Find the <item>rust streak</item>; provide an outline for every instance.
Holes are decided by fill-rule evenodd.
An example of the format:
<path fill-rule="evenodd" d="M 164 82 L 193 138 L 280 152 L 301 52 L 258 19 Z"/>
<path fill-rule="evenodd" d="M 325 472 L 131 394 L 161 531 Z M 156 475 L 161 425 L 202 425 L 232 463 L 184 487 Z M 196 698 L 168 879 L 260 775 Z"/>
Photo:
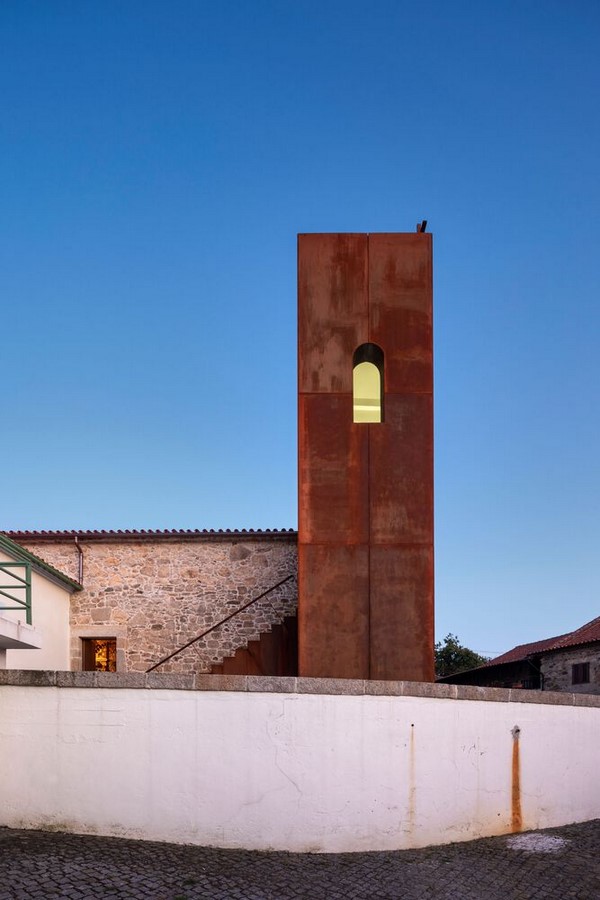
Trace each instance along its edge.
<path fill-rule="evenodd" d="M 406 831 L 408 834 L 413 835 L 415 831 L 416 819 L 416 770 L 415 747 L 415 739 L 414 722 L 411 726 L 409 742 L 408 788 L 408 797 Z"/>
<path fill-rule="evenodd" d="M 514 833 L 521 832 L 523 827 L 521 804 L 520 763 L 520 746 L 519 742 L 520 730 L 516 725 L 512 731 L 513 740 L 512 749 L 511 782 L 511 831 Z"/>

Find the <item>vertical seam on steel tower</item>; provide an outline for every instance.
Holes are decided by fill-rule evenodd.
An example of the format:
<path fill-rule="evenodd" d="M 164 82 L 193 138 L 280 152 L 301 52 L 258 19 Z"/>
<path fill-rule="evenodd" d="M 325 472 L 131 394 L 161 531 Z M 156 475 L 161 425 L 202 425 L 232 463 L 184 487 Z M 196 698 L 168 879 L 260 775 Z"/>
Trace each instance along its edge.
<path fill-rule="evenodd" d="M 371 484 L 370 449 L 372 427 L 370 423 L 367 423 L 367 506 L 368 528 L 367 557 L 368 614 L 367 633 L 368 646 L 367 667 L 367 678 L 371 679 L 371 659 L 372 655 L 371 638 L 371 617 L 372 613 L 371 604 L 371 505 L 370 501 L 371 491 Z M 367 235 L 367 340 L 371 342 L 371 308 L 370 285 L 370 234 Z"/>

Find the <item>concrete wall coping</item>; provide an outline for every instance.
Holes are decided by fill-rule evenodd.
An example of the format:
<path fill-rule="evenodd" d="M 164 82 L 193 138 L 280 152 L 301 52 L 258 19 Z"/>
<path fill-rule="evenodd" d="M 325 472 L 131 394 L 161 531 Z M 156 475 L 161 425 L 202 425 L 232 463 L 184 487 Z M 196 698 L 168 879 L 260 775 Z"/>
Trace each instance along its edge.
<path fill-rule="evenodd" d="M 150 689 L 198 691 L 220 691 L 336 695 L 355 696 L 359 695 L 398 696 L 495 702 L 510 702 L 589 707 L 600 707 L 600 695 L 554 692 L 415 682 L 355 680 L 343 679 L 199 674 L 195 675 L 147 673 L 122 673 L 18 670 L 0 670 L 0 686 L 78 688 Z"/>

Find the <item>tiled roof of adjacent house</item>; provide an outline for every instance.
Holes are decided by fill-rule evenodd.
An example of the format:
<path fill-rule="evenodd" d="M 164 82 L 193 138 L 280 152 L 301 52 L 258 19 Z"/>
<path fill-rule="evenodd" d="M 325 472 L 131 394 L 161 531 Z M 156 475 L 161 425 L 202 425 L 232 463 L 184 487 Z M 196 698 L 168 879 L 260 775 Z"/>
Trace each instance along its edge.
<path fill-rule="evenodd" d="M 600 617 L 597 617 L 569 634 L 563 636 L 558 640 L 556 644 L 548 649 L 560 649 L 579 645 L 597 641 L 600 641 Z"/>
<path fill-rule="evenodd" d="M 503 654 L 483 664 L 481 668 L 515 662 L 547 652 L 568 648 L 584 644 L 600 641 L 600 617 L 597 617 L 579 628 L 572 632 L 535 642 L 519 645 Z"/>
<path fill-rule="evenodd" d="M 546 650 L 551 649 L 555 643 L 569 635 L 561 635 L 559 636 L 550 638 L 535 642 L 519 645 L 499 656 L 487 661 L 480 668 L 515 662 L 522 660 Z"/>
<path fill-rule="evenodd" d="M 159 529 L 89 530 L 73 530 L 46 530 L 4 531 L 9 537 L 16 541 L 49 541 L 75 538 L 89 540 L 148 539 L 152 540 L 174 538 L 215 540 L 236 538 L 243 539 L 255 539 L 266 540 L 270 539 L 295 538 L 298 533 L 293 529 Z"/>

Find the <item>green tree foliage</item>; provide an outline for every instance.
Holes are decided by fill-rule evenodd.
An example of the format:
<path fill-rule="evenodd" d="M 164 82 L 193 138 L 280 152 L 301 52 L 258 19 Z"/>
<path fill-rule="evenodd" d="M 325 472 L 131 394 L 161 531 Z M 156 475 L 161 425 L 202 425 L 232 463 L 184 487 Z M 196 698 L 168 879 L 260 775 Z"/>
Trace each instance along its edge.
<path fill-rule="evenodd" d="M 477 667 L 488 661 L 488 657 L 482 656 L 466 647 L 462 646 L 457 636 L 449 633 L 444 640 L 436 643 L 434 647 L 436 676 L 441 677 L 453 674 Z"/>

